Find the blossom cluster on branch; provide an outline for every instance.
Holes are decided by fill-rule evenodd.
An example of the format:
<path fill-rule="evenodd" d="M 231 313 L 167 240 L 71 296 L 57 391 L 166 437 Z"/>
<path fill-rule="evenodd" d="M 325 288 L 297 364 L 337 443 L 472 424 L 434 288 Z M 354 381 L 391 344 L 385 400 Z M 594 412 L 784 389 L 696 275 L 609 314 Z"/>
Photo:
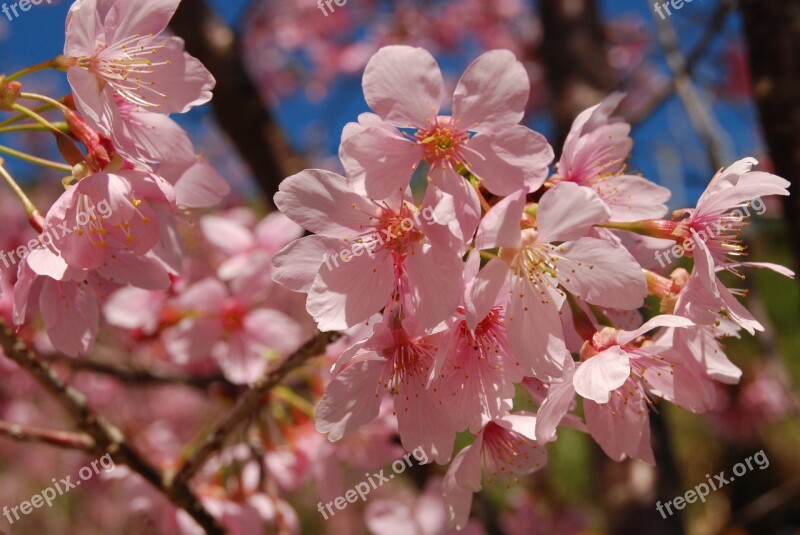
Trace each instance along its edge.
<path fill-rule="evenodd" d="M 377 417 L 384 399 L 391 399 L 404 448 L 422 447 L 436 463 L 450 464 L 442 486 L 450 524 L 461 529 L 467 525 L 472 493 L 481 490 L 481 469 L 491 478 L 527 475 L 546 464 L 545 446 L 555 439 L 559 424 L 584 430 L 615 460 L 634 458 L 653 465 L 648 414 L 658 397 L 696 413 L 714 408 L 715 382 L 736 383 L 742 372 L 725 356 L 719 339 L 764 329 L 717 276 L 722 271 L 737 273 L 745 267 L 766 267 L 792 277 L 782 266 L 744 263 L 740 231 L 748 222 L 732 213 L 757 197 L 788 194 L 789 181 L 755 169 L 756 160 L 745 158 L 716 174 L 694 208 L 676 211 L 671 219 L 665 219 L 670 191 L 626 170 L 625 162 L 632 148 L 629 125 L 613 116 L 624 95 L 615 94 L 577 117 L 551 174 L 554 151 L 541 135 L 520 124 L 531 87 L 524 68 L 511 52 L 497 49 L 481 55 L 466 70 L 454 90 L 450 115 L 440 114 L 445 88 L 437 62 L 425 49 L 391 45 L 378 51 L 367 64 L 363 81 L 364 97 L 372 110 L 345 127 L 339 152 L 347 177 L 323 170 L 307 170 L 285 180 L 274 200 L 280 211 L 313 234 L 296 240 L 275 256 L 274 280 L 307 296 L 307 310 L 322 329 L 367 328 L 367 334 L 340 356 L 316 413 L 316 428 L 336 442 Z M 679 267 L 666 276 L 649 270 L 653 251 L 680 243 L 694 262 L 691 272 Z M 535 413 L 515 407 L 515 384 L 528 390 L 539 406 Z M 649 295 L 659 299 L 659 314 L 645 321 L 639 311 Z M 456 433 L 472 432 L 475 442 L 453 455 Z M 436 216 L 426 225 L 402 225 L 424 209 Z M 418 168 L 426 179 L 425 191 L 416 193 L 408 185 Z M 370 235 L 392 236 L 376 245 Z M 332 266 L 327 259 L 338 255 L 343 261 Z"/>
<path fill-rule="evenodd" d="M 38 239 L 9 224 L 0 245 L 17 251 L 14 268 L 0 275 L 0 315 L 18 330 L 0 329 L 4 352 L 75 415 L 80 434 L 0 422 L 0 432 L 17 439 L 88 451 L 106 448 L 122 466 L 114 472 L 128 501 L 146 507 L 164 532 L 253 534 L 269 526 L 279 533 L 297 533 L 300 521 L 286 496 L 316 478 L 320 500 L 343 495 L 343 464 L 372 471 L 410 451 L 447 468 L 443 478 L 429 477 L 417 503 L 369 502 L 365 520 L 373 533 L 395 533 L 384 515 L 423 515 L 436 532 L 452 528 L 484 533 L 470 518 L 472 496 L 488 481 L 517 478 L 542 468 L 560 425 L 588 433 L 611 459 L 654 463 L 648 413 L 660 399 L 697 413 L 714 409 L 717 383 L 736 384 L 742 373 L 724 354 L 721 339 L 764 329 L 737 297 L 746 293 L 723 282 L 749 268 L 766 268 L 792 278 L 795 274 L 779 265 L 746 262 L 741 234 L 751 200 L 788 193 L 788 181 L 760 170 L 750 157 L 716 173 L 695 207 L 668 213 L 669 190 L 629 171 L 625 163 L 632 151 L 631 127 L 615 114 L 625 95 L 615 93 L 577 117 L 558 156 L 544 136 L 521 124 L 529 102 L 532 80 L 512 50 L 486 51 L 466 69 L 448 100 L 440 67 L 428 50 L 396 45 L 380 48 L 367 62 L 362 85 L 370 110 L 343 128 L 339 156 L 346 176 L 317 168 L 286 177 L 273 201 L 279 210 L 262 218 L 246 207 L 196 214 L 221 203 L 231 188 L 197 153 L 187 133 L 169 117 L 210 101 L 215 80 L 202 64 L 184 51 L 182 39 L 162 34 L 180 0 L 75 0 L 68 14 L 64 55 L 0 78 L 1 134 L 36 130 L 53 136 L 64 164 L 0 145 L 0 153 L 64 173 L 57 200 L 41 213 L 0 161 L 0 175 L 19 199 Z M 51 368 L 46 359 L 128 383 L 151 383 L 191 389 L 129 398 L 118 427 L 95 415 L 119 408 L 125 389 L 86 382 L 89 403 Z M 46 68 L 66 72 L 72 93 L 59 99 L 25 91 L 26 76 Z M 693 263 L 657 267 L 658 252 L 676 248 Z M 232 399 L 236 405 L 208 431 L 207 416 Z M 11 382 L 20 394 L 31 396 L 29 378 Z M 331 525 L 348 527 L 344 511 Z M 202 438 L 185 446 L 194 427 Z M 321 364 L 302 366 L 322 352 Z"/>

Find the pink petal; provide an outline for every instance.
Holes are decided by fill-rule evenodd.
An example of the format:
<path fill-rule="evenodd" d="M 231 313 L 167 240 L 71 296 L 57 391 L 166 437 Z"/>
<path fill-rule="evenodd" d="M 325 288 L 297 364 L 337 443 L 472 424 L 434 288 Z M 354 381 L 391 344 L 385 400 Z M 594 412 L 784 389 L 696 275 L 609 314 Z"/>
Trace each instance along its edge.
<path fill-rule="evenodd" d="M 618 346 L 613 346 L 590 358 L 577 367 L 573 380 L 574 387 L 578 395 L 601 404 L 609 402 L 611 392 L 619 388 L 627 381 L 631 374 L 630 359 L 629 355 Z"/>
<path fill-rule="evenodd" d="M 444 82 L 437 62 L 427 50 L 405 46 L 385 46 L 373 55 L 365 69 L 363 80 L 364 95 L 368 105 L 382 118 L 395 126 L 424 128 L 428 123 L 436 118 L 444 95 Z"/>
<path fill-rule="evenodd" d="M 460 226 L 460 232 L 450 231 L 459 236 L 465 245 L 471 241 L 481 220 L 481 211 L 480 202 L 474 188 L 462 177 L 447 167 L 431 176 L 433 189 L 429 187 L 426 196 L 426 204 L 436 208 L 436 221 L 443 225 L 447 225 L 453 215 Z M 443 198 L 445 204 L 439 205 L 431 201 L 435 198 Z M 447 196 L 438 196 L 437 190 Z"/>
<path fill-rule="evenodd" d="M 569 356 L 563 339 L 561 323 L 556 304 L 550 294 L 542 295 L 542 290 L 534 286 L 527 280 L 516 276 L 512 279 L 510 296 L 506 316 L 506 322 L 510 346 L 527 375 L 532 375 L 543 380 L 560 377 L 563 373 L 565 358 Z"/>
<path fill-rule="evenodd" d="M 322 399 L 316 409 L 316 428 L 319 432 L 328 434 L 328 439 L 335 442 L 352 433 L 378 416 L 382 399 L 379 394 L 380 378 L 385 362 L 384 360 L 370 360 L 353 364 L 334 377 L 327 387 Z"/>
<path fill-rule="evenodd" d="M 249 250 L 256 246 L 256 242 L 253 234 L 249 229 L 239 222 L 229 218 L 215 215 L 207 215 L 200 219 L 200 228 L 206 240 L 213 246 L 228 255 L 235 255 Z"/>
<path fill-rule="evenodd" d="M 630 331 L 619 331 L 616 336 L 615 340 L 618 345 L 625 345 L 646 333 L 656 328 L 663 327 L 675 327 L 679 328 L 686 327 L 690 327 L 694 325 L 692 321 L 686 318 L 674 315 L 659 315 L 649 320 L 636 330 Z"/>
<path fill-rule="evenodd" d="M 671 191 L 642 177 L 627 175 L 610 177 L 596 183 L 595 189 L 603 200 L 610 208 L 610 220 L 618 222 L 631 222 L 648 219 L 658 219 L 663 217 L 667 212 L 666 202 L 671 198 Z"/>
<path fill-rule="evenodd" d="M 230 187 L 227 182 L 214 167 L 202 161 L 198 161 L 181 174 L 175 183 L 174 188 L 177 203 L 180 208 L 207 208 L 219 204 L 230 192 Z"/>
<path fill-rule="evenodd" d="M 537 441 L 542 444 L 556 440 L 556 429 L 570 409 L 575 398 L 575 389 L 573 383 L 573 378 L 575 371 L 574 361 L 570 358 L 565 360 L 564 375 L 556 382 L 550 382 L 546 397 L 539 407 L 537 414 L 535 433 Z"/>
<path fill-rule="evenodd" d="M 507 286 L 509 269 L 507 264 L 498 257 L 489 261 L 477 275 L 469 288 L 469 292 L 465 301 L 465 313 L 468 327 L 474 330 L 479 322 L 483 320 L 492 308 L 503 290 L 507 293 Z"/>
<path fill-rule="evenodd" d="M 470 171 L 483 181 L 488 190 L 497 195 L 503 196 L 511 194 L 520 189 L 531 191 L 538 190 L 548 176 L 548 167 L 554 156 L 553 149 L 542 135 L 522 125 L 515 125 L 502 130 L 478 134 L 468 141 L 468 148 L 478 152 L 481 157 L 468 153 L 467 157 Z"/>
<path fill-rule="evenodd" d="M 272 280 L 296 292 L 309 293 L 319 270 L 332 251 L 337 252 L 336 247 L 341 245 L 341 240 L 314 235 L 301 238 L 292 242 L 274 256 L 272 260 L 274 268 L 272 274 Z"/>
<path fill-rule="evenodd" d="M 423 329 L 431 328 L 454 314 L 461 303 L 464 284 L 463 275 L 464 265 L 459 255 L 449 250 L 424 244 L 406 257 L 405 266 L 410 294 L 416 318 Z"/>
<path fill-rule="evenodd" d="M 374 226 L 374 217 L 378 216 L 377 206 L 352 190 L 344 177 L 329 171 L 310 169 L 289 177 L 281 182 L 279 191 L 274 198 L 275 203 L 282 213 L 306 229 L 316 234 L 341 238 L 354 238 L 364 230 Z"/>
<path fill-rule="evenodd" d="M 343 330 L 364 321 L 385 306 L 389 300 L 394 284 L 394 268 L 390 258 L 375 259 L 363 254 L 359 256 L 351 256 L 349 261 L 340 260 L 337 267 L 335 262 L 321 266 L 308 295 L 307 310 L 317 322 L 319 330 Z"/>
<path fill-rule="evenodd" d="M 562 286 L 571 293 L 591 303 L 599 306 L 629 310 L 641 307 L 647 294 L 647 285 L 641 268 L 627 250 L 613 245 L 606 241 L 593 238 L 582 238 L 572 242 L 568 242 L 558 247 L 554 252 L 559 258 L 557 277 Z"/>
<path fill-rule="evenodd" d="M 348 179 L 355 189 L 374 199 L 383 199 L 397 192 L 403 193 L 408 186 L 412 176 L 423 155 L 423 148 L 408 139 L 402 137 L 398 131 L 393 132 L 381 127 L 370 127 L 342 142 L 340 154 Z"/>
<path fill-rule="evenodd" d="M 520 223 L 526 200 L 524 190 L 520 190 L 506 197 L 496 204 L 484 215 L 477 232 L 475 240 L 475 248 L 481 250 L 499 247 L 512 248 L 518 248 L 521 243 L 521 234 Z"/>
<path fill-rule="evenodd" d="M 101 2 L 101 6 L 105 4 L 110 6 L 104 20 L 107 36 L 111 42 L 122 40 L 135 34 L 159 34 L 166 28 L 167 24 L 174 14 L 181 0 L 147 0 L 146 7 L 132 2 Z"/>
<path fill-rule="evenodd" d="M 84 285 L 71 282 L 62 283 L 48 278 L 44 282 L 40 299 L 39 307 L 48 337 L 55 348 L 74 358 L 80 354 L 87 354 L 92 351 L 99 328 L 99 304 L 93 290 Z"/>
<path fill-rule="evenodd" d="M 606 221 L 610 213 L 608 208 L 594 191 L 570 182 L 563 182 L 558 184 L 544 194 L 541 199 L 537 211 L 536 218 L 540 242 L 549 242 L 573 240 L 585 236 L 592 226 Z"/>
<path fill-rule="evenodd" d="M 168 272 L 156 259 L 121 251 L 111 255 L 97 270 L 100 275 L 111 283 L 125 285 L 129 285 L 148 290 L 166 290 L 170 285 L 170 280 Z"/>
<path fill-rule="evenodd" d="M 221 338 L 223 330 L 218 317 L 195 319 L 189 318 L 183 320 L 176 325 L 166 329 L 162 332 L 161 339 L 167 352 L 171 355 L 174 361 L 179 364 L 186 364 L 197 361 L 209 356 L 212 346 Z"/>
<path fill-rule="evenodd" d="M 481 489 L 481 457 L 482 435 L 478 435 L 474 443 L 461 450 L 452 461 L 444 477 L 442 491 L 448 518 L 448 527 L 461 530 L 465 527 L 469 519 L 473 494 Z"/>
<path fill-rule="evenodd" d="M 457 119 L 461 127 L 468 130 L 481 131 L 518 124 L 522 120 L 530 91 L 530 82 L 523 64 L 517 60 L 513 53 L 507 50 L 492 50 L 481 55 L 468 66 L 458 83 L 453 98 L 453 117 Z"/>

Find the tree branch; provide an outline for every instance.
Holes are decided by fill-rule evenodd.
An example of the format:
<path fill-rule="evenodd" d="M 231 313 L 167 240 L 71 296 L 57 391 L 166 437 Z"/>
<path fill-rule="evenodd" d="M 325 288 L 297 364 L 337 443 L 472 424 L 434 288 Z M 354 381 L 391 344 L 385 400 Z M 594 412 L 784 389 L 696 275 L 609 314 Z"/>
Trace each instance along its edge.
<path fill-rule="evenodd" d="M 303 169 L 302 163 L 293 153 L 275 121 L 271 112 L 262 100 L 257 87 L 252 81 L 244 64 L 240 41 L 233 31 L 214 12 L 205 0 L 183 0 L 170 24 L 170 28 L 185 41 L 187 51 L 202 62 L 217 80 L 212 106 L 218 123 L 231 140 L 250 169 L 257 184 L 265 195 L 266 202 L 270 205 L 282 179 Z"/>
<path fill-rule="evenodd" d="M 187 484 L 165 485 L 161 473 L 135 451 L 118 428 L 93 412 L 82 393 L 65 383 L 47 363 L 36 353 L 28 348 L 16 335 L 4 320 L 0 319 L 0 343 L 5 355 L 31 374 L 73 418 L 80 429 L 93 439 L 96 451 L 107 451 L 117 463 L 126 465 L 163 493 L 178 507 L 189 513 L 208 535 L 225 535 L 225 531 L 213 516 L 208 513 Z"/>
<path fill-rule="evenodd" d="M 93 439 L 87 434 L 53 430 L 0 421 L 0 435 L 8 437 L 17 441 L 34 443 L 47 444 L 66 449 L 71 449 L 87 451 L 95 451 L 97 447 Z"/>
<path fill-rule="evenodd" d="M 186 460 L 172 477 L 171 484 L 179 486 L 185 485 L 202 467 L 207 460 L 224 445 L 225 441 L 246 417 L 254 412 L 265 395 L 283 379 L 287 374 L 300 366 L 309 359 L 322 353 L 327 345 L 338 339 L 340 333 L 328 332 L 321 332 L 307 342 L 275 369 L 264 374 L 237 402 L 231 411 L 221 420 L 215 426 L 205 437 L 199 446 Z"/>

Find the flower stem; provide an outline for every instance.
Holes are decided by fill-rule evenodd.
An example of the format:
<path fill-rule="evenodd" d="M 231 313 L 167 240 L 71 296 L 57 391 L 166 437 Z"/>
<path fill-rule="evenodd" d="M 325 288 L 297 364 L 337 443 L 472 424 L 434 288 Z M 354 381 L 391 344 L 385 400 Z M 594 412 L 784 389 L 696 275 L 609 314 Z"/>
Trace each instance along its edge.
<path fill-rule="evenodd" d="M 59 110 L 64 113 L 70 112 L 69 108 L 62 103 L 57 100 L 47 96 L 34 93 L 21 92 L 19 97 L 24 99 L 35 100 L 46 103 L 50 106 Z"/>
<path fill-rule="evenodd" d="M 48 120 L 32 110 L 31 110 L 26 107 L 19 104 L 15 104 L 11 107 L 20 113 L 26 115 L 57 135 L 63 135 L 63 133 L 57 128 Z"/>
<path fill-rule="evenodd" d="M 3 159 L 0 157 L 0 175 L 8 184 L 21 201 L 25 208 L 27 215 L 31 218 L 36 214 L 40 213 L 36 207 L 19 185 L 5 168 Z"/>
<path fill-rule="evenodd" d="M 37 165 L 66 172 L 70 174 L 72 173 L 72 167 L 49 160 L 36 157 L 16 150 L 6 146 L 0 145 L 0 152 Z"/>
<path fill-rule="evenodd" d="M 28 118 L 28 116 L 24 114 L 18 114 L 14 116 L 1 122 L 0 123 L 0 127 L 7 126 Z M 48 104 L 31 109 L 35 112 L 40 113 L 52 109 L 52 106 Z"/>
<path fill-rule="evenodd" d="M 37 124 L 28 123 L 28 124 L 6 126 L 4 127 L 0 127 L 0 133 L 10 133 L 22 131 L 37 131 L 46 130 L 50 131 L 50 128 Z M 68 126 L 66 122 L 61 121 L 50 123 L 65 134 L 67 132 Z"/>
<path fill-rule="evenodd" d="M 69 63 L 68 59 L 65 56 L 61 55 L 49 60 L 27 67 L 9 75 L 4 78 L 5 82 L 9 82 L 30 74 L 48 69 L 65 70 Z"/>

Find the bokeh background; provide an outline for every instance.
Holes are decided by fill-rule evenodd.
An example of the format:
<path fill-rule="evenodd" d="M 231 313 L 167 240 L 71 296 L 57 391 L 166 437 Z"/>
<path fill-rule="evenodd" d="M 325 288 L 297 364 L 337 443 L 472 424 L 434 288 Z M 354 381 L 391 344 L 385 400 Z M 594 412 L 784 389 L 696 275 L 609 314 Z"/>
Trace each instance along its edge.
<path fill-rule="evenodd" d="M 629 167 L 673 191 L 671 208 L 691 207 L 717 169 L 750 154 L 766 168 L 800 185 L 800 3 L 796 0 L 696 0 L 664 20 L 654 14 L 652 2 L 635 0 L 349 0 L 326 18 L 313 0 L 184 0 L 171 28 L 219 79 L 214 103 L 176 119 L 191 132 L 198 148 L 235 187 L 227 206 L 248 205 L 264 212 L 281 179 L 305 167 L 342 168 L 336 157 L 342 127 L 367 109 L 360 90 L 361 75 L 368 58 L 380 47 L 394 42 L 426 47 L 437 57 L 452 88 L 468 62 L 487 49 L 508 48 L 526 65 L 531 81 L 531 96 L 525 122 L 548 137 L 556 151 L 575 115 L 617 89 L 629 93 L 621 113 L 633 125 L 634 151 Z M 718 412 L 699 416 L 671 407 L 658 407 L 653 431 L 659 465 L 654 471 L 638 463 L 613 463 L 585 436 L 566 430 L 550 450 L 550 465 L 513 489 L 493 485 L 476 498 L 473 508 L 489 534 L 641 533 L 736 534 L 800 534 L 800 360 L 800 306 L 797 283 L 765 270 L 753 270 L 738 285 L 749 289 L 748 305 L 768 330 L 757 337 L 730 341 L 725 345 L 733 361 L 746 371 L 740 386 L 720 387 Z M 70 2 L 54 0 L 35 7 L 11 21 L 0 15 L 0 72 L 8 73 L 59 54 L 63 45 L 63 21 Z M 0 442 L 0 495 L 3 504 L 17 503 L 49 482 L 54 466 L 82 464 L 83 456 Z M 796 268 L 800 252 L 800 226 L 796 199 L 769 203 L 765 214 L 754 218 L 744 237 L 750 246 L 750 260 L 776 262 Z M 671 489 L 678 495 L 763 448 L 771 463 L 711 495 L 706 503 L 691 504 L 673 520 L 651 524 L 654 488 Z M 12 533 L 92 533 L 93 520 L 122 495 L 107 494 L 108 502 L 88 503 L 78 493 L 40 514 L 57 520 L 34 522 Z M 60 179 L 58 173 L 39 172 L 16 162 L 9 162 L 11 171 L 30 187 Z M 69 91 L 61 74 L 43 73 L 31 79 L 41 93 L 59 95 Z M 53 151 L 51 140 L 32 133 L 15 138 L 12 144 L 34 153 Z M 20 418 L 33 409 L 10 398 L 0 381 L 4 419 Z M 304 533 L 318 533 L 325 529 L 313 508 L 299 508 Z M 6 193 L 2 193 L 0 236 L 18 222 Z M 184 407 L 188 414 L 202 403 L 193 392 L 167 403 Z M 136 389 L 134 394 L 150 402 L 168 394 Z M 124 533 L 151 533 L 146 524 L 132 522 Z M 158 419 L 164 404 L 155 404 L 148 417 Z M 87 372 L 77 378 L 87 383 L 100 380 Z M 424 473 L 411 485 L 423 486 L 430 474 Z M 108 405 L 121 394 L 108 390 Z"/>

